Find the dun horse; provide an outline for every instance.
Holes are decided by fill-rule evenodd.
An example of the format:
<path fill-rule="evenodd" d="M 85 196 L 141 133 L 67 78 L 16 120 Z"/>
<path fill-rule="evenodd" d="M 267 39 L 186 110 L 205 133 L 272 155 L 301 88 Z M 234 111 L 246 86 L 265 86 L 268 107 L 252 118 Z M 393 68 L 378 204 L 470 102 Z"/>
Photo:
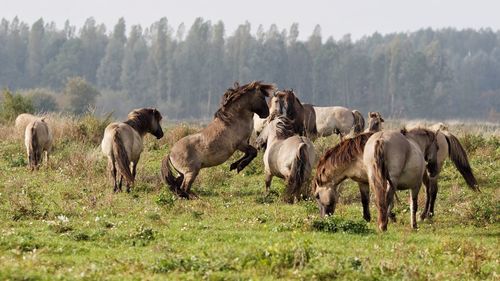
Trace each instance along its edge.
<path fill-rule="evenodd" d="M 285 116 L 292 120 L 294 132 L 300 135 L 307 136 L 311 138 L 315 138 L 317 134 L 316 121 L 316 114 L 312 105 L 308 104 L 302 104 L 293 91 L 294 90 L 284 90 L 276 92 L 270 100 L 269 103 L 270 112 Z"/>
<path fill-rule="evenodd" d="M 439 148 L 437 156 L 436 176 L 432 177 L 425 173 L 424 175 L 423 182 L 426 188 L 426 195 L 427 193 L 425 208 L 421 215 L 422 220 L 428 217 L 434 217 L 434 207 L 437 196 L 438 188 L 438 177 L 442 169 L 445 160 L 449 157 L 468 185 L 473 191 L 479 192 L 478 184 L 470 166 L 467 155 L 464 148 L 462 146 L 457 137 L 450 133 L 444 125 L 439 123 L 431 127 L 431 130 L 435 131 Z"/>
<path fill-rule="evenodd" d="M 382 123 L 386 121 L 384 120 L 379 112 L 369 112 L 368 118 L 369 117 L 368 123 L 368 127 L 366 130 L 366 131 L 371 132 L 377 132 L 382 130 Z"/>
<path fill-rule="evenodd" d="M 380 230 L 386 231 L 389 215 L 393 205 L 393 197 L 397 189 L 400 190 L 410 189 L 411 199 L 411 223 L 413 228 L 417 228 L 416 214 L 418 206 L 418 195 L 426 167 L 425 163 L 427 162 L 427 169 L 431 177 L 436 176 L 436 167 L 438 146 L 434 132 L 422 129 L 409 131 L 403 130 L 401 132 L 395 131 L 384 131 L 375 133 L 366 143 L 363 155 L 363 161 L 367 170 L 367 174 L 370 187 L 375 192 L 376 203 L 378 210 L 378 224 Z"/>
<path fill-rule="evenodd" d="M 160 124 L 162 117 L 159 111 L 153 108 L 137 109 L 128 114 L 128 120 L 120 123 L 112 123 L 106 127 L 101 145 L 103 153 L 107 155 L 108 159 L 108 167 L 113 178 L 114 188 L 114 192 L 122 191 L 122 182 L 125 178 L 128 193 L 135 180 L 136 172 L 138 162 L 143 149 L 143 139 L 146 133 L 150 133 L 159 139 L 163 137 L 163 132 Z M 130 167 L 132 164 L 132 172 Z"/>
<path fill-rule="evenodd" d="M 327 107 L 319 107 L 315 106 L 314 109 L 316 113 L 316 125 L 319 136 L 328 136 L 334 134 L 334 133 L 339 135 L 341 139 L 342 139 L 350 133 L 351 129 L 353 130 L 355 134 L 359 134 L 364 130 L 365 124 L 364 118 L 360 112 L 356 110 L 351 111 L 344 107 L 339 106 Z"/>
<path fill-rule="evenodd" d="M 215 114 L 214 120 L 205 128 L 201 132 L 184 137 L 174 144 L 169 154 L 163 159 L 161 168 L 162 178 L 169 186 L 172 191 L 182 197 L 192 198 L 197 196 L 189 190 L 199 172 L 203 168 L 215 166 L 223 163 L 237 150 L 246 153 L 243 157 L 231 164 L 230 169 L 239 172 L 245 168 L 257 155 L 257 150 L 248 143 L 253 127 L 253 114 L 256 113 L 261 118 L 269 117 L 269 109 L 265 100 L 275 89 L 274 85 L 254 81 L 254 82 L 241 86 L 236 83 L 234 87 L 227 90 L 222 99 L 221 107 Z"/>
<path fill-rule="evenodd" d="M 22 113 L 17 116 L 15 122 L 15 127 L 20 136 L 24 133 L 26 128 L 28 124 L 38 119 L 40 119 L 41 118 L 28 113 Z"/>
<path fill-rule="evenodd" d="M 267 142 L 267 147 L 263 159 L 265 167 L 265 178 L 266 194 L 269 190 L 273 176 L 285 179 L 287 185 L 284 197 L 285 202 L 289 203 L 293 203 L 295 197 L 297 201 L 307 194 L 303 187 L 309 178 L 315 158 L 315 151 L 312 143 L 307 137 L 296 135 L 293 130 L 293 121 L 284 116 L 279 116 L 268 123 L 256 140 L 257 144 Z"/>
<path fill-rule="evenodd" d="M 49 127 L 45 121 L 45 117 L 40 119 L 36 119 L 28 123 L 25 129 L 25 144 L 27 151 L 29 166 L 31 170 L 36 170 L 42 161 L 42 155 L 45 150 L 46 156 L 47 163 L 49 159 L 49 154 L 51 150 L 52 146 L 52 136 L 51 131 Z"/>

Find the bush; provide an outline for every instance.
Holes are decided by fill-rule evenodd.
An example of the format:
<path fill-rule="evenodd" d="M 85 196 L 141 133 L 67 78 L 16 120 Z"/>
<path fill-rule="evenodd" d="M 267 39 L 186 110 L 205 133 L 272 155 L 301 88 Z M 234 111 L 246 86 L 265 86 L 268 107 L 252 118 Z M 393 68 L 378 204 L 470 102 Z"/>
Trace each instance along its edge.
<path fill-rule="evenodd" d="M 19 114 L 24 113 L 34 113 L 34 108 L 31 99 L 24 97 L 19 94 L 12 94 L 7 88 L 3 92 L 3 100 L 0 107 L 0 120 L 6 122 L 10 122 L 14 120 Z"/>
<path fill-rule="evenodd" d="M 48 90 L 42 89 L 33 89 L 28 91 L 26 97 L 30 98 L 35 112 L 53 112 L 58 111 L 58 105 L 56 101 L 56 98 L 54 94 Z"/>
<path fill-rule="evenodd" d="M 312 225 L 313 229 L 320 231 L 327 232 L 343 232 L 353 234 L 363 234 L 370 233 L 370 230 L 367 225 L 366 221 L 361 221 L 343 220 L 339 218 L 330 216 L 326 218 L 313 221 Z"/>

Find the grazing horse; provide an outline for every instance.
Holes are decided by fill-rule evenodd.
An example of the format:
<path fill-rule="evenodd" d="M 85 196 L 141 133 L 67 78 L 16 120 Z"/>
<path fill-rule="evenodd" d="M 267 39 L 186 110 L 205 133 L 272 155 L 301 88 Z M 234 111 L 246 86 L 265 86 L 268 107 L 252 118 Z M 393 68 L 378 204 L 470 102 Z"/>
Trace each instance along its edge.
<path fill-rule="evenodd" d="M 386 231 L 389 215 L 393 205 L 393 199 L 396 189 L 401 190 L 410 189 L 411 199 L 411 222 L 413 229 L 417 228 L 416 214 L 418 205 L 418 195 L 426 167 L 425 163 L 427 162 L 427 169 L 431 177 L 436 176 L 436 171 L 437 153 L 438 149 L 437 140 L 434 133 L 430 131 L 422 129 L 407 131 L 384 131 L 375 133 L 367 142 L 363 154 L 363 161 L 366 167 L 369 184 L 375 194 L 378 211 L 378 226 L 381 231 Z"/>
<path fill-rule="evenodd" d="M 215 166 L 223 163 L 237 150 L 244 152 L 244 156 L 230 165 L 230 170 L 236 169 L 238 173 L 245 168 L 257 155 L 257 150 L 248 143 L 253 129 L 253 114 L 256 113 L 261 118 L 269 117 L 269 109 L 266 103 L 266 98 L 275 90 L 275 86 L 257 81 L 241 86 L 236 83 L 234 87 L 227 90 L 223 96 L 221 106 L 215 114 L 214 119 L 209 125 L 198 133 L 184 137 L 174 144 L 169 154 L 164 157 L 161 168 L 162 178 L 174 193 L 188 199 L 196 197 L 190 190 L 191 186 L 199 173 L 200 169 Z"/>
<path fill-rule="evenodd" d="M 284 198 L 285 202 L 293 204 L 294 198 L 298 201 L 307 194 L 303 187 L 310 177 L 312 166 L 315 160 L 315 151 L 312 142 L 306 137 L 295 134 L 293 130 L 293 121 L 284 116 L 278 116 L 267 124 L 257 139 L 257 144 L 266 142 L 267 147 L 263 157 L 265 168 L 265 180 L 266 194 L 269 190 L 273 176 L 285 179 L 287 185 Z"/>
<path fill-rule="evenodd" d="M 106 127 L 101 145 L 102 152 L 108 156 L 108 167 L 113 178 L 114 186 L 114 192 L 122 191 L 122 180 L 125 179 L 128 193 L 135 180 L 137 165 L 143 150 L 143 139 L 146 133 L 150 133 L 158 139 L 163 138 L 163 132 L 160 123 L 163 117 L 158 110 L 154 108 L 143 108 L 134 110 L 128 114 L 128 120 L 120 123 L 111 123 Z M 132 163 L 132 171 L 129 169 Z"/>
<path fill-rule="evenodd" d="M 350 138 L 345 139 L 332 148 L 328 149 L 320 159 L 316 169 L 316 174 L 313 180 L 313 195 L 317 201 L 320 211 L 320 216 L 330 215 L 334 213 L 339 193 L 338 187 L 344 180 L 349 179 L 353 180 L 357 182 L 360 190 L 363 209 L 363 216 L 366 221 L 370 221 L 371 219 L 369 208 L 369 190 L 368 179 L 363 161 L 363 153 L 365 145 L 368 140 L 373 134 L 372 132 L 365 132 Z"/>
<path fill-rule="evenodd" d="M 302 104 L 293 91 L 294 90 L 283 90 L 275 93 L 269 101 L 269 108 L 271 113 L 278 113 L 277 115 L 273 114 L 270 116 L 284 115 L 292 120 L 294 132 L 300 135 L 315 138 L 317 134 L 316 121 L 316 114 L 312 105 L 308 104 Z"/>
<path fill-rule="evenodd" d="M 334 134 L 334 133 L 339 135 L 341 139 L 342 139 L 350 133 L 351 129 L 357 134 L 361 133 L 364 129 L 365 125 L 364 119 L 362 115 L 359 111 L 355 110 L 350 111 L 350 110 L 344 107 L 339 106 L 327 107 L 319 107 L 315 106 L 314 108 L 316 113 L 316 125 L 319 136 L 325 137 Z"/>
<path fill-rule="evenodd" d="M 365 130 L 368 132 L 377 132 L 382 130 L 382 123 L 386 121 L 384 120 L 379 112 L 369 112 L 368 117 L 369 117 L 368 124 L 368 128 Z"/>
<path fill-rule="evenodd" d="M 49 154 L 51 150 L 53 141 L 51 131 L 44 118 L 36 119 L 28 123 L 25 129 L 25 144 L 27 152 L 29 166 L 32 171 L 38 169 L 38 165 L 42 162 L 42 155 L 45 150 L 46 154 L 46 161 L 48 162 L 49 158 Z"/>
<path fill-rule="evenodd" d="M 438 189 L 438 177 L 446 159 L 449 157 L 466 182 L 469 188 L 476 192 L 480 192 L 477 181 L 473 173 L 468 160 L 467 154 L 456 136 L 450 133 L 442 122 L 430 127 L 431 130 L 435 131 L 439 148 L 437 158 L 436 176 L 432 177 L 426 173 L 424 175 L 423 182 L 425 186 L 427 195 L 425 208 L 421 215 L 422 221 L 426 218 L 434 216 L 434 207 Z"/>

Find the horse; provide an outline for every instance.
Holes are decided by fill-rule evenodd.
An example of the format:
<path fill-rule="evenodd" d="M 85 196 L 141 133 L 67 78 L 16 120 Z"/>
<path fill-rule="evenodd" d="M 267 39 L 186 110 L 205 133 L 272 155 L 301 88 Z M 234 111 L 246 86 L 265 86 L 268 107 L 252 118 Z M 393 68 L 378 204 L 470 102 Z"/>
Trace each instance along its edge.
<path fill-rule="evenodd" d="M 368 128 L 364 131 L 369 132 L 377 132 L 382 130 L 382 123 L 385 122 L 380 113 L 381 112 L 369 112 L 368 117 L 369 117 L 368 124 Z"/>
<path fill-rule="evenodd" d="M 436 168 L 438 145 L 435 133 L 424 129 L 416 129 L 408 131 L 406 129 L 399 131 L 382 131 L 373 134 L 367 142 L 363 154 L 363 161 L 366 167 L 369 184 L 375 194 L 378 211 L 378 226 L 381 231 L 386 231 L 389 215 L 393 205 L 393 199 L 396 189 L 401 190 L 410 189 L 411 199 L 411 225 L 415 230 L 417 227 L 416 214 L 418 206 L 418 195 L 426 169 L 431 177 L 435 176 L 437 171 Z"/>
<path fill-rule="evenodd" d="M 366 132 L 344 140 L 332 148 L 326 151 L 319 161 L 316 170 L 316 174 L 313 181 L 313 195 L 318 203 L 321 216 L 333 214 L 339 194 L 338 187 L 345 179 L 351 179 L 358 183 L 361 195 L 361 199 L 363 206 L 363 217 L 366 221 L 370 221 L 371 217 L 369 209 L 369 182 L 365 164 L 363 160 L 364 149 L 367 142 L 374 132 Z M 433 151 L 430 147 L 434 145 L 432 141 L 432 132 L 425 133 L 411 130 L 411 134 L 405 131 L 405 136 L 418 146 L 421 150 L 429 153 Z M 434 161 L 429 161 L 429 169 L 435 169 Z M 395 220 L 395 214 L 391 212 L 389 215 L 392 220 Z M 433 157 L 427 157 L 428 159 Z"/>
<path fill-rule="evenodd" d="M 45 150 L 46 160 L 48 163 L 49 159 L 49 153 L 51 152 L 52 144 L 53 139 L 51 131 L 48 125 L 45 121 L 45 118 L 38 118 L 28 123 L 25 129 L 25 146 L 27 151 L 28 159 L 28 165 L 31 171 L 38 169 L 38 165 L 42 162 L 42 155 Z"/>
<path fill-rule="evenodd" d="M 269 117 L 269 109 L 266 103 L 266 98 L 275 90 L 275 86 L 271 84 L 266 84 L 259 81 L 255 81 L 241 86 L 237 83 L 226 91 L 222 98 L 221 106 L 215 114 L 212 122 L 200 132 L 182 138 L 173 145 L 169 154 L 164 157 L 161 168 L 162 180 L 170 187 L 171 191 L 183 198 L 190 199 L 198 197 L 190 189 L 200 170 L 200 169 L 215 166 L 223 163 L 237 150 L 246 153 L 243 157 L 230 165 L 230 170 L 236 170 L 239 174 L 257 155 L 257 150 L 248 143 L 253 129 L 253 114 L 255 113 L 261 118 Z"/>
<path fill-rule="evenodd" d="M 361 133 L 364 129 L 365 125 L 364 119 L 362 115 L 359 111 L 355 110 L 350 111 L 350 110 L 344 107 L 339 106 L 327 107 L 323 107 L 313 106 L 316 113 L 316 125 L 319 137 L 320 136 L 326 137 L 335 133 L 340 136 L 341 139 L 348 135 L 352 128 L 355 134 Z"/>
<path fill-rule="evenodd" d="M 424 175 L 423 182 L 426 189 L 426 202 L 424 210 L 421 214 L 421 219 L 423 220 L 434 216 L 434 207 L 437 196 L 438 188 L 438 177 L 447 158 L 450 158 L 456 168 L 460 173 L 466 182 L 467 186 L 474 191 L 480 192 L 477 181 L 473 173 L 468 160 L 467 154 L 457 137 L 449 132 L 447 126 L 442 123 L 438 123 L 428 128 L 435 132 L 439 148 L 437 158 L 436 176 L 432 177 L 426 173 Z"/>
<path fill-rule="evenodd" d="M 314 161 L 316 157 L 314 147 L 311 141 L 306 137 L 295 134 L 293 130 L 293 120 L 281 115 L 268 123 L 262 131 L 256 141 L 257 144 L 266 142 L 267 146 L 263 158 L 265 169 L 265 182 L 266 194 L 268 194 L 273 176 L 285 179 L 287 187 L 285 192 L 284 201 L 288 203 L 293 203 L 294 197 L 297 201 L 307 194 L 302 187 L 309 179 Z"/>
<path fill-rule="evenodd" d="M 368 140 L 373 134 L 373 132 L 366 132 L 344 140 L 326 151 L 320 159 L 317 166 L 315 176 L 313 180 L 312 193 L 318 204 L 321 217 L 328 215 L 332 215 L 335 209 L 339 194 L 338 186 L 345 180 L 349 178 L 358 183 L 363 207 L 363 218 L 367 221 L 371 220 L 369 205 L 370 194 L 366 169 L 363 162 L 363 153 L 365 145 Z"/>
<path fill-rule="evenodd" d="M 142 108 L 134 110 L 128 114 L 128 120 L 119 123 L 115 122 L 108 125 L 105 130 L 101 145 L 102 152 L 108 157 L 108 168 L 113 179 L 114 187 L 113 192 L 122 191 L 122 182 L 124 178 L 126 182 L 126 191 L 130 193 L 130 187 L 134 184 L 137 166 L 141 154 L 143 150 L 143 138 L 148 133 L 154 135 L 157 139 L 161 139 L 164 135 L 161 126 L 162 115 L 156 108 Z M 132 164 L 132 172 L 130 167 Z"/>
<path fill-rule="evenodd" d="M 293 91 L 294 90 L 283 90 L 281 91 L 277 91 L 269 101 L 269 108 L 271 113 L 279 113 L 279 115 L 284 115 L 293 120 L 293 124 L 294 132 L 302 136 L 307 136 L 311 138 L 315 138 L 317 134 L 316 121 L 316 114 L 313 106 L 309 104 L 302 104 Z M 274 117 L 278 115 L 270 115 Z"/>

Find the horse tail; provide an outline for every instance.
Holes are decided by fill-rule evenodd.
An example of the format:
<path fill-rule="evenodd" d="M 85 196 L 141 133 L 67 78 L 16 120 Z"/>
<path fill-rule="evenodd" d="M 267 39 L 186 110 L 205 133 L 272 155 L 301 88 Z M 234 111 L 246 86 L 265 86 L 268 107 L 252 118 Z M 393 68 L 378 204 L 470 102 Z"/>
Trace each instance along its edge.
<path fill-rule="evenodd" d="M 353 126 L 354 128 L 354 132 L 357 134 L 361 133 L 364 130 L 365 126 L 365 121 L 363 115 L 357 110 L 353 110 L 352 113 L 354 118 L 354 122 Z"/>
<path fill-rule="evenodd" d="M 474 175 L 470 166 L 466 152 L 463 147 L 459 141 L 455 136 L 450 133 L 446 133 L 448 134 L 444 134 L 448 143 L 450 159 L 451 159 L 457 169 L 461 174 L 470 188 L 475 191 L 480 191 L 478 185 L 477 181 Z"/>
<path fill-rule="evenodd" d="M 113 138 L 112 147 L 113 161 L 115 161 L 118 172 L 124 177 L 127 182 L 132 183 L 134 182 L 134 178 L 130 170 L 130 162 L 123 142 L 118 131 L 115 131 Z"/>
<path fill-rule="evenodd" d="M 388 194 L 389 190 L 387 189 L 388 177 L 388 171 L 386 163 L 385 154 L 385 147 L 384 140 L 378 139 L 375 144 L 374 155 L 375 160 L 374 167 L 375 172 L 373 176 L 374 186 L 377 193 L 381 194 Z M 384 199 L 386 201 L 385 195 L 380 197 Z M 389 186 L 392 187 L 392 185 Z"/>
<path fill-rule="evenodd" d="M 31 134 L 30 136 L 28 152 L 29 164 L 32 169 L 35 168 L 38 164 L 40 159 L 39 158 L 39 150 L 40 148 L 38 140 L 37 132 L 35 124 L 31 127 Z"/>
<path fill-rule="evenodd" d="M 291 199 L 294 194 L 298 198 L 305 196 L 307 193 L 302 191 L 302 187 L 306 179 L 306 166 L 308 162 L 307 147 L 306 143 L 302 143 L 299 147 L 295 160 L 292 164 L 290 178 L 289 176 L 287 187 L 288 195 Z"/>
<path fill-rule="evenodd" d="M 183 174 L 174 167 L 171 161 L 169 154 L 167 154 L 162 161 L 161 170 L 161 176 L 164 183 L 168 185 L 170 190 L 174 193 L 176 194 L 180 194 L 180 190 L 182 183 L 184 179 L 184 174 Z M 174 170 L 178 175 L 177 178 L 174 174 Z"/>

